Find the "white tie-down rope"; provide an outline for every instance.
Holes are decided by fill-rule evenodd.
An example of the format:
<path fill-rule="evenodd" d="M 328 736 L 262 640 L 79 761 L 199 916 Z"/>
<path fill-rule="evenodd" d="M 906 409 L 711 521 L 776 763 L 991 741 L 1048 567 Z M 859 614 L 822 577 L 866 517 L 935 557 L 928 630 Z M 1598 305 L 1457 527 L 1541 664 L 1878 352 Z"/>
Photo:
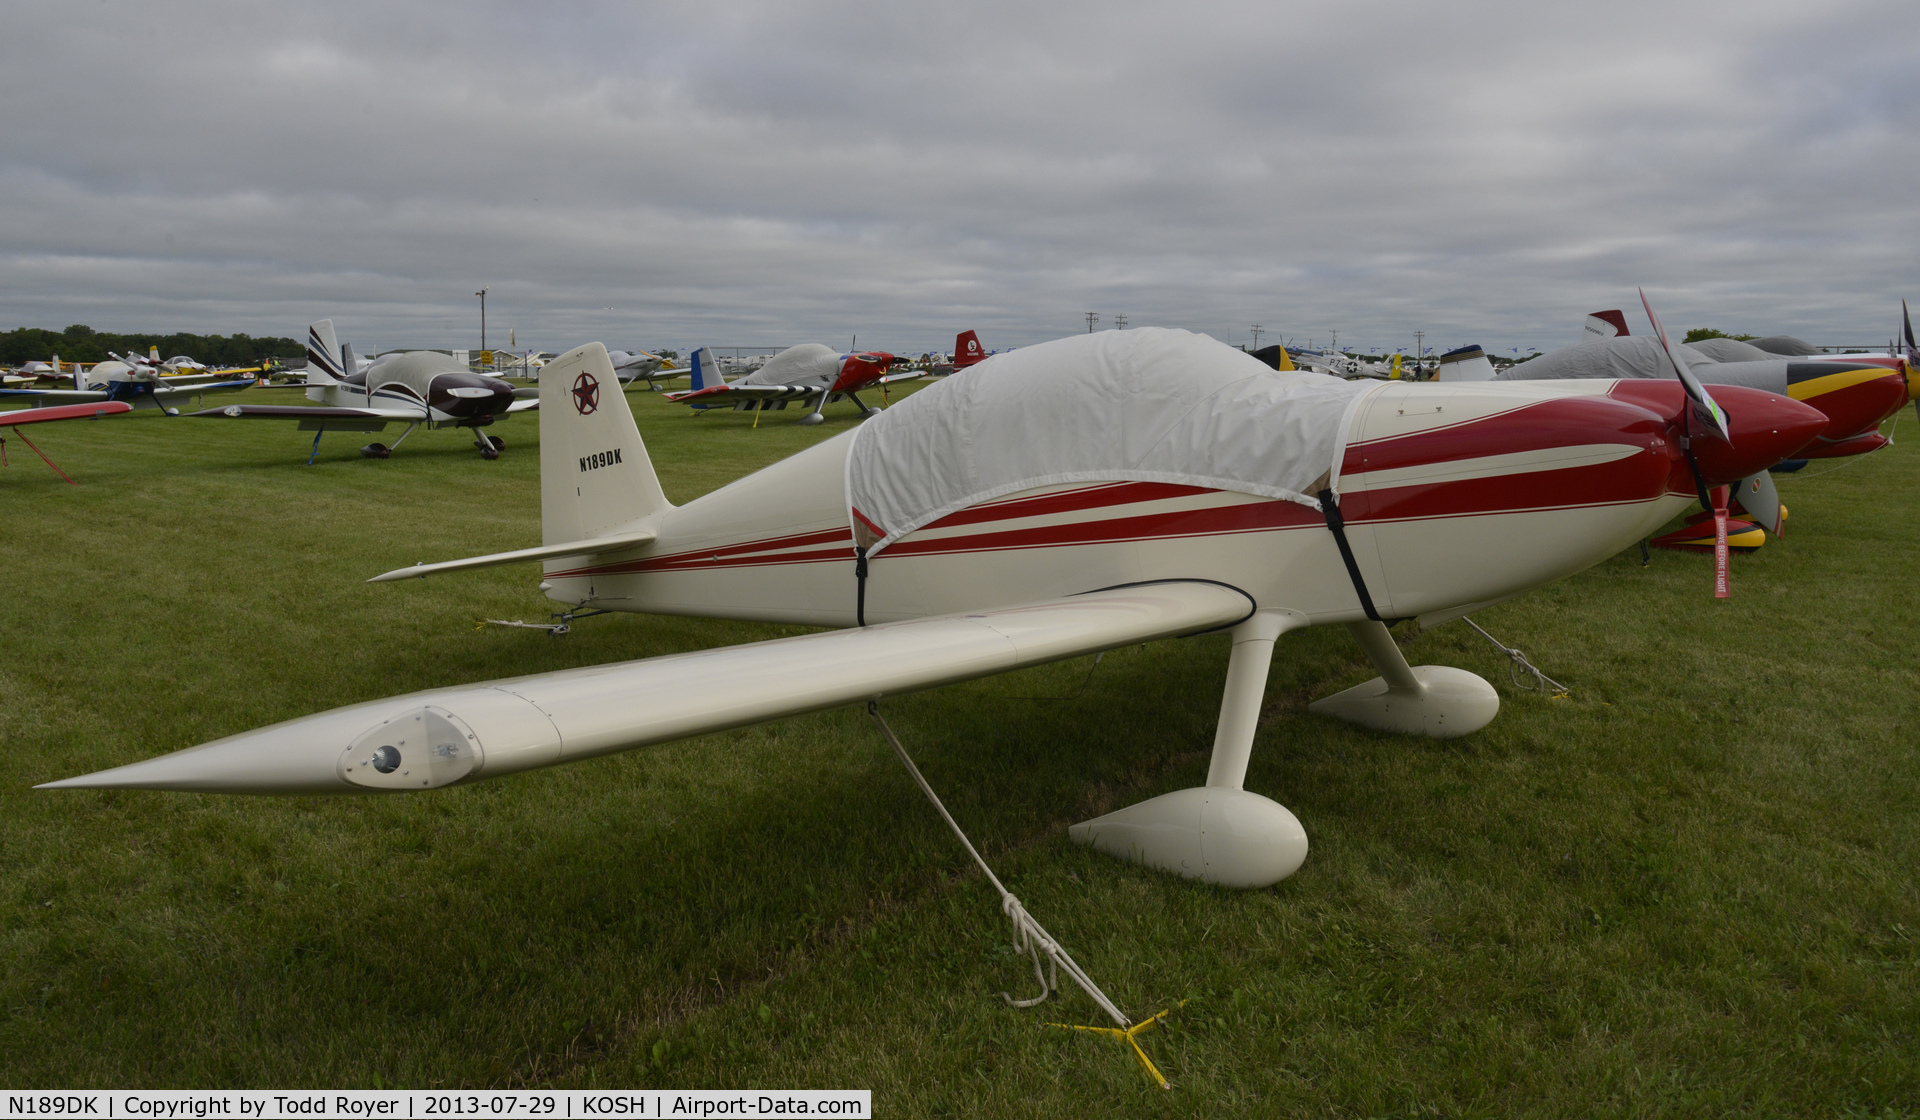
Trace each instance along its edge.
<path fill-rule="evenodd" d="M 1549 692 L 1555 697 L 1564 697 L 1570 694 L 1570 689 L 1548 677 L 1530 662 L 1521 650 L 1506 646 L 1482 628 L 1469 617 L 1462 616 L 1462 620 L 1498 649 L 1507 655 L 1510 660 L 1509 668 L 1510 678 L 1515 687 L 1523 690 Z M 1520 675 L 1522 671 L 1531 675 L 1535 683 L 1524 683 Z"/>
<path fill-rule="evenodd" d="M 919 786 L 1000 896 L 1002 911 L 1014 925 L 1014 949 L 1031 957 L 1036 976 L 1042 986 L 1040 995 L 1026 1000 L 1016 1000 L 1007 992 L 1000 993 L 1012 1006 L 1024 1008 L 1042 1003 L 1057 987 L 1057 973 L 1063 971 L 1105 1011 L 1123 1030 L 1131 1025 L 1128 1019 L 1031 915 L 1014 895 L 1006 889 L 944 806 L 879 712 L 875 702 L 868 702 L 868 713 Z"/>

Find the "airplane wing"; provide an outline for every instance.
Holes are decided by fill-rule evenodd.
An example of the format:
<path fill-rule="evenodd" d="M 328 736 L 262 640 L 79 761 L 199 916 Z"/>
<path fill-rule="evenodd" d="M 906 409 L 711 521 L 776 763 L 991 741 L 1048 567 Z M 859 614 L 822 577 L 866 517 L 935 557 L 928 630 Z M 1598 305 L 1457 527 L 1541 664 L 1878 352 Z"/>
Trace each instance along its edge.
<path fill-rule="evenodd" d="M 516 400 L 507 410 L 507 414 L 511 414 L 538 409 L 540 403 L 537 397 L 528 399 Z"/>
<path fill-rule="evenodd" d="M 125 399 L 150 396 L 157 400 L 196 396 L 207 393 L 238 391 L 253 386 L 255 381 L 245 380 L 184 385 L 163 383 L 153 384 L 133 382 L 124 384 L 138 386 L 120 394 Z M 16 397 L 47 401 L 80 403 L 104 401 L 115 399 L 107 390 L 41 389 L 0 389 L 0 397 Z"/>
<path fill-rule="evenodd" d="M 133 406 L 123 401 L 98 401 L 100 402 L 0 411 L 0 426 L 11 427 L 35 423 L 68 419 L 96 417 L 131 411 Z"/>
<path fill-rule="evenodd" d="M 735 384 L 709 386 L 695 390 L 668 392 L 664 395 L 668 401 L 695 403 L 714 403 L 750 400 L 781 400 L 810 399 L 819 395 L 825 387 L 821 385 Z"/>
<path fill-rule="evenodd" d="M 136 788 L 238 793 L 304 794 L 417 790 L 576 760 L 942 685 L 1131 644 L 1226 628 L 1249 618 L 1255 608 L 1249 595 L 1221 583 L 1170 581 L 1103 590 L 1009 608 L 940 616 L 435 690 L 342 708 L 91 775 L 52 782 L 37 788 Z"/>
<path fill-rule="evenodd" d="M 430 574 L 573 556 L 596 556 L 606 553 L 638 548 L 656 539 L 656 534 L 649 530 L 554 544 L 431 564 L 419 563 L 412 567 L 396 569 L 371 578 L 366 582 L 390 582 L 411 578 L 424 578 Z"/>
<path fill-rule="evenodd" d="M 184 384 L 176 382 L 168 382 L 153 386 L 153 395 L 157 398 L 188 396 L 196 396 L 207 393 L 230 392 L 238 391 L 255 386 L 256 381 L 249 379 Z"/>
<path fill-rule="evenodd" d="M 10 397 L 46 401 L 79 403 L 92 402 L 104 402 L 108 400 L 107 391 L 62 389 L 58 390 L 26 389 L 0 389 L 0 397 Z"/>
<path fill-rule="evenodd" d="M 422 410 L 378 407 L 333 407 L 286 405 L 230 405 L 189 413 L 188 417 L 317 421 L 419 422 L 424 418 Z"/>

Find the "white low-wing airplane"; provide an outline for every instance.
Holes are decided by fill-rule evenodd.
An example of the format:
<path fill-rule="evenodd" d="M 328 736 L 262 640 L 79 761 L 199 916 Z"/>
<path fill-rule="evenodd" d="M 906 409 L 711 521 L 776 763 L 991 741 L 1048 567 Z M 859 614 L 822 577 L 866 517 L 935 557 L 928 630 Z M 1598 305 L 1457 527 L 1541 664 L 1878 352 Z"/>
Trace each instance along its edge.
<path fill-rule="evenodd" d="M 667 394 L 667 399 L 699 408 L 765 409 L 769 407 L 784 408 L 789 401 L 814 399 L 816 407 L 800 420 L 801 425 L 822 423 L 825 404 L 845 396 L 867 415 L 878 411 L 858 399 L 857 391 L 893 380 L 908 380 L 923 376 L 917 372 L 890 379 L 887 375 L 896 358 L 887 352 L 840 353 L 822 344 L 812 343 L 791 347 L 775 355 L 758 369 L 737 381 L 727 382 L 705 346 L 695 353 L 689 369 L 693 388 Z"/>
<path fill-rule="evenodd" d="M 316 456 L 321 437 L 328 431 L 376 432 L 397 421 L 408 426 L 391 447 L 377 442 L 361 448 L 364 457 L 384 459 L 417 428 L 471 428 L 483 459 L 497 459 L 505 441 L 479 431 L 499 417 L 539 407 L 538 399 L 517 400 L 514 387 L 499 378 L 473 372 L 453 357 L 430 350 L 387 355 L 364 367 L 354 358 L 351 348 L 338 345 L 331 319 L 312 323 L 308 334 L 306 396 L 321 407 L 278 405 L 232 405 L 191 414 L 202 418 L 297 420 L 301 431 L 315 431 L 312 454 Z"/>
<path fill-rule="evenodd" d="M 675 367 L 672 362 L 658 355 L 641 350 L 630 352 L 615 350 L 609 354 L 617 379 L 624 384 L 640 380 L 657 389 L 657 382 L 688 376 L 688 370 Z"/>
<path fill-rule="evenodd" d="M 175 374 L 171 368 L 141 358 L 116 355 L 83 371 L 75 362 L 71 388 L 55 389 L 27 388 L 0 388 L 0 396 L 30 400 L 35 407 L 115 401 L 123 401 L 137 409 L 159 408 L 171 415 L 179 414 L 175 403 L 203 396 L 244 390 L 256 384 L 252 377 L 222 379 L 217 373 Z"/>
<path fill-rule="evenodd" d="M 667 502 L 601 345 L 579 347 L 546 366 L 541 378 L 542 536 L 540 547 L 397 570 L 374 578 L 389 581 L 518 561 L 542 561 L 547 596 L 573 606 L 822 625 L 841 629 L 753 644 L 434 690 L 342 708 L 46 787 L 310 794 L 432 789 L 934 686 L 1155 639 L 1230 630 L 1233 642 L 1208 782 L 1074 826 L 1072 835 L 1102 851 L 1201 880 L 1252 888 L 1285 878 L 1306 858 L 1307 838 L 1291 812 L 1242 786 L 1276 638 L 1311 624 L 1347 624 L 1382 677 L 1313 704 L 1315 710 L 1378 728 L 1446 737 L 1474 732 L 1497 714 L 1498 696 L 1483 679 L 1457 668 L 1407 665 L 1386 626 L 1397 618 L 1443 620 L 1582 570 L 1646 535 L 1692 501 L 1697 481 L 1727 483 L 1790 454 L 1820 430 L 1821 415 L 1779 395 L 1735 387 L 1721 391 L 1731 435 L 1712 439 L 1680 383 L 1612 382 L 1411 385 L 1276 372 L 1241 351 L 1184 331 L 1144 329 L 1078 336 L 993 357 L 820 444 L 681 507 Z M 581 386 L 605 387 L 590 407 Z"/>

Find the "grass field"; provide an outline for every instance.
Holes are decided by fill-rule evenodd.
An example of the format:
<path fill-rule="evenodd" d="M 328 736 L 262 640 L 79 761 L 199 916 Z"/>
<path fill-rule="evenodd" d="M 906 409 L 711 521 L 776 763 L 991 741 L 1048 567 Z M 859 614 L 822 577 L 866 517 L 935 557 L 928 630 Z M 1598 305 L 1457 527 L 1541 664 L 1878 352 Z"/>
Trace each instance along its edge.
<path fill-rule="evenodd" d="M 1008 885 L 1125 1009 L 1139 1016 L 1187 1001 L 1146 1044 L 1177 1089 L 1154 1090 L 1119 1046 L 1043 1025 L 1102 1020 L 1077 991 L 1029 1012 L 1009 1009 L 995 993 L 1031 994 L 1031 970 L 1010 952 L 997 902 L 858 710 L 825 713 L 430 795 L 286 800 L 27 788 L 331 707 L 423 688 L 767 638 L 782 627 L 634 616 L 584 621 L 566 639 L 475 625 L 480 618 L 546 618 L 532 568 L 503 568 L 389 586 L 360 582 L 393 566 L 538 544 L 537 423 L 504 421 L 505 456 L 483 463 L 459 432 L 417 433 L 387 462 L 360 460 L 357 435 L 329 435 L 314 466 L 293 426 L 168 419 L 149 414 L 28 430 L 81 485 L 67 487 L 13 439 L 0 481 L 0 797 L 0 1083 L 17 1087 L 371 1086 L 871 1087 L 877 1115 L 1034 1116 L 1920 1115 L 1920 626 L 1920 452 L 1913 443 L 1781 481 L 1792 532 L 1735 565 L 1733 600 L 1713 602 L 1707 556 L 1632 553 L 1477 617 L 1574 691 L 1561 701 L 1513 690 L 1499 655 L 1457 622 L 1410 638 L 1410 658 L 1479 671 L 1502 691 L 1502 715 L 1479 734 L 1444 743 L 1374 734 L 1306 713 L 1306 702 L 1372 676 L 1342 629 L 1283 638 L 1247 785 L 1294 810 L 1314 844 L 1304 869 L 1272 890 L 1232 893 L 1125 866 L 1068 843 L 1067 823 L 1203 780 L 1227 651 L 1223 637 L 1145 646 L 1010 675 L 889 702 L 888 718 Z M 682 502 L 851 424 L 845 404 L 812 431 L 783 414 L 702 416 L 629 394 L 670 498 Z"/>

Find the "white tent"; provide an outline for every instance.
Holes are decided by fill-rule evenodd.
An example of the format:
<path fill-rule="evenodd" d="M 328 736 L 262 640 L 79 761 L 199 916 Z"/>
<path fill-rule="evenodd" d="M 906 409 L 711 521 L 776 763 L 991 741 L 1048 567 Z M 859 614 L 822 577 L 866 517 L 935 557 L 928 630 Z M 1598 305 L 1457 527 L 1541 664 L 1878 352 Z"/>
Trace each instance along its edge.
<path fill-rule="evenodd" d="M 1347 380 L 1310 372 L 1277 373 L 1256 358 L 1205 336 L 1168 328 L 1084 334 L 998 355 L 889 407 L 856 430 L 847 458 L 847 492 L 855 538 L 872 554 L 920 527 L 980 502 L 1042 486 L 1099 481 L 1155 481 L 1248 493 L 1319 507 L 1312 494 L 1336 483 L 1353 409 L 1384 382 Z"/>

